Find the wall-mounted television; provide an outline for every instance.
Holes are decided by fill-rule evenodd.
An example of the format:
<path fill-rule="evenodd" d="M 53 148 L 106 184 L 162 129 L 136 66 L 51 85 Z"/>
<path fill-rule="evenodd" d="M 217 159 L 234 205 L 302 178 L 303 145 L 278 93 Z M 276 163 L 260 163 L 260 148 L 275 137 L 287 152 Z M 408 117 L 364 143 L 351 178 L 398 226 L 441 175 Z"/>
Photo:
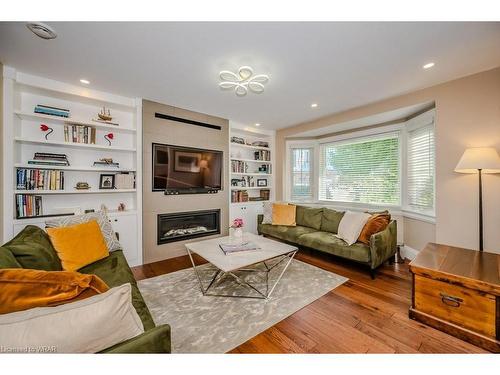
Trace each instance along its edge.
<path fill-rule="evenodd" d="M 152 147 L 153 167 L 153 172 L 152 191 L 164 191 L 167 189 L 185 190 L 200 189 L 214 189 L 218 190 L 222 189 L 223 152 L 219 151 L 172 145 L 153 143 Z"/>

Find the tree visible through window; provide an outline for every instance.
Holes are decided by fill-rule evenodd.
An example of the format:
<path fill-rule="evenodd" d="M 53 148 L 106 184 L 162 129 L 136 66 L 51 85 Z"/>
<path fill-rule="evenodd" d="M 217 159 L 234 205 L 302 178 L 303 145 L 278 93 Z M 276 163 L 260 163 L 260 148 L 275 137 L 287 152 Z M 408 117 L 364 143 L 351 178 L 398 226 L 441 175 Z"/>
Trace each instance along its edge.
<path fill-rule="evenodd" d="M 359 138 L 352 140 L 338 142 L 322 145 L 320 151 L 320 180 L 319 199 L 324 200 L 373 204 L 400 205 L 400 177 L 399 154 L 399 137 L 396 132 L 389 135 L 380 136 L 376 138 L 370 137 Z"/>

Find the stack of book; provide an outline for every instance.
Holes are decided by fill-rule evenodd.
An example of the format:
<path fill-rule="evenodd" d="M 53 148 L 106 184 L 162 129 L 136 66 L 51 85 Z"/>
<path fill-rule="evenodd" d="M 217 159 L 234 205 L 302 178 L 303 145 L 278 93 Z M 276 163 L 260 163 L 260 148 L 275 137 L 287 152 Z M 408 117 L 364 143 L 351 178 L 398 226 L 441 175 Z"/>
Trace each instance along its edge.
<path fill-rule="evenodd" d="M 82 125 L 70 125 L 68 124 L 64 126 L 64 138 L 65 142 L 81 143 L 86 144 L 96 144 L 96 130 L 94 127 Z"/>
<path fill-rule="evenodd" d="M 64 171 L 56 170 L 25 169 L 17 168 L 17 181 L 16 185 L 18 190 L 64 190 Z"/>
<path fill-rule="evenodd" d="M 128 173 L 124 172 L 126 173 L 119 173 L 115 175 L 115 188 L 118 189 L 134 189 L 135 185 L 135 174 L 133 173 Z"/>
<path fill-rule="evenodd" d="M 247 163 L 242 161 L 234 160 L 232 160 L 231 163 L 231 169 L 233 173 L 246 173 L 248 168 Z"/>
<path fill-rule="evenodd" d="M 236 190 L 231 192 L 231 202 L 233 203 L 244 202 L 248 202 L 248 192 L 244 190 Z"/>
<path fill-rule="evenodd" d="M 262 150 L 254 152 L 254 156 L 255 160 L 264 161 L 270 161 L 270 157 L 271 157 L 270 151 L 266 150 Z"/>
<path fill-rule="evenodd" d="M 34 112 L 36 113 L 54 116 L 68 118 L 70 117 L 70 111 L 67 109 L 65 109 L 54 107 L 42 105 L 36 105 Z"/>
<path fill-rule="evenodd" d="M 44 153 L 38 152 L 34 154 L 33 159 L 28 161 L 28 164 L 38 165 L 63 166 L 68 166 L 70 165 L 68 160 L 66 154 Z"/>
<path fill-rule="evenodd" d="M 42 197 L 38 195 L 16 194 L 16 212 L 17 218 L 34 217 L 43 215 L 42 204 Z"/>
<path fill-rule="evenodd" d="M 234 253 L 242 252 L 259 250 L 260 249 L 257 245 L 252 242 L 242 242 L 244 243 L 234 244 L 220 244 L 219 246 L 226 256 L 227 255 Z"/>

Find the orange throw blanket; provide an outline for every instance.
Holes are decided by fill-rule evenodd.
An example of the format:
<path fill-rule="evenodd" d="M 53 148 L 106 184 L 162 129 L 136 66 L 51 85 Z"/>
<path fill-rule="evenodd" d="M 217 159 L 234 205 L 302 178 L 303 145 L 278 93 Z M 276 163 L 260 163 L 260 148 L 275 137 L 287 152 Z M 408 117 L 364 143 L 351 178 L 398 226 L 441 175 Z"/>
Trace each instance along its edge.
<path fill-rule="evenodd" d="M 90 275 L 69 271 L 47 271 L 28 269 L 21 269 L 0 269 L 0 314 L 9 313 L 28 309 L 36 307 L 43 307 L 60 305 L 93 296 L 107 291 L 109 288 L 97 275 Z"/>

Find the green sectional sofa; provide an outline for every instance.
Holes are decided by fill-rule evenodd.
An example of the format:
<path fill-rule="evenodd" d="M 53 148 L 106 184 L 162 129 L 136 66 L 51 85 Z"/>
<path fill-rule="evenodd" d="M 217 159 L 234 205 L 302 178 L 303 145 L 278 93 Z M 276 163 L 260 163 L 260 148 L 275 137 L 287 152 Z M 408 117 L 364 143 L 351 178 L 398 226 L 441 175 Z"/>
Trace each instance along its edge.
<path fill-rule="evenodd" d="M 307 248 L 313 249 L 358 262 L 368 266 L 373 279 L 376 269 L 383 263 L 395 255 L 397 243 L 397 226 L 396 221 L 392 220 L 386 229 L 371 236 L 369 246 L 359 242 L 349 246 L 342 240 L 336 237 L 340 221 L 344 213 L 327 208 L 318 208 L 296 205 L 296 226 L 286 226 L 266 224 L 262 224 L 263 215 L 258 215 L 258 233 L 267 236 Z"/>
<path fill-rule="evenodd" d="M 103 350 L 104 353 L 170 353 L 171 349 L 170 332 L 170 327 L 166 325 L 155 326 L 154 322 L 139 290 L 132 272 L 121 250 L 110 252 L 108 257 L 81 268 L 78 272 L 97 275 L 110 287 L 115 287 L 130 282 L 132 289 L 132 302 L 143 324 L 145 332 L 138 336 Z M 49 271 L 58 271 L 62 270 L 60 261 L 45 231 L 36 226 L 28 225 L 13 239 L 0 247 L 0 268 L 22 268 L 37 269 Z"/>

